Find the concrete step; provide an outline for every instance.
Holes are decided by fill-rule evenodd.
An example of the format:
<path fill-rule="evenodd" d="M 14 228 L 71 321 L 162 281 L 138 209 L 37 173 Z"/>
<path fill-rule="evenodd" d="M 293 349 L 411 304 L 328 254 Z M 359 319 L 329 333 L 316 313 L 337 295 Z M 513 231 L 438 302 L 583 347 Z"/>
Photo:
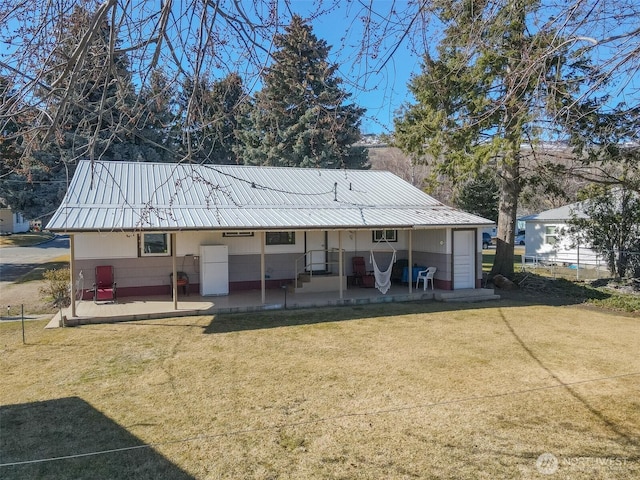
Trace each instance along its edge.
<path fill-rule="evenodd" d="M 445 302 L 476 302 L 494 300 L 499 300 L 500 296 L 494 293 L 493 289 L 483 288 L 485 289 L 466 289 L 436 292 L 435 296 L 435 300 Z"/>
<path fill-rule="evenodd" d="M 490 296 L 470 296 L 460 297 L 446 298 L 439 301 L 446 302 L 469 302 L 467 303 L 480 302 L 494 300 L 499 300 L 500 296 L 495 294 Z"/>
<path fill-rule="evenodd" d="M 340 288 L 340 277 L 336 275 L 317 275 L 301 274 L 298 278 L 294 289 L 294 293 L 328 292 L 338 292 Z M 346 277 L 343 277 L 343 278 L 346 285 Z"/>

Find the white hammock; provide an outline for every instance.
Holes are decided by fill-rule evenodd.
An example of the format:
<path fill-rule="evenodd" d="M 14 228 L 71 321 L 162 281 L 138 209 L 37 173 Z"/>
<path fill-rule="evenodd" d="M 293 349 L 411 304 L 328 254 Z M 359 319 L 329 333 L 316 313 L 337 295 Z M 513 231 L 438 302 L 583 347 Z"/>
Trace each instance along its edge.
<path fill-rule="evenodd" d="M 371 250 L 370 257 L 370 262 L 372 263 L 374 270 L 375 282 L 375 286 L 382 294 L 386 294 L 389 289 L 391 285 L 391 279 L 392 269 L 394 264 L 396 260 L 396 251 L 397 250 L 393 249 L 392 259 L 386 271 L 381 271 L 376 263 L 373 250 Z"/>

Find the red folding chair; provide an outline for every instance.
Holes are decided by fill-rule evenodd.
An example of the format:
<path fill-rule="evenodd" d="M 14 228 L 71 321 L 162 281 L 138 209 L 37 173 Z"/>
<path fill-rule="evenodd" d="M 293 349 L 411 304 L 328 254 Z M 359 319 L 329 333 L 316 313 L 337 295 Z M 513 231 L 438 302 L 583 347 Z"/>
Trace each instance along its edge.
<path fill-rule="evenodd" d="M 352 258 L 352 265 L 354 280 L 354 284 L 369 288 L 375 287 L 375 277 L 371 273 L 366 270 L 366 266 L 365 262 L 364 257 L 357 256 Z"/>
<path fill-rule="evenodd" d="M 114 303 L 116 300 L 116 283 L 114 280 L 114 276 L 113 267 L 109 265 L 105 266 L 97 266 L 95 269 L 95 282 L 93 286 L 94 296 L 94 302 L 110 302 Z"/>

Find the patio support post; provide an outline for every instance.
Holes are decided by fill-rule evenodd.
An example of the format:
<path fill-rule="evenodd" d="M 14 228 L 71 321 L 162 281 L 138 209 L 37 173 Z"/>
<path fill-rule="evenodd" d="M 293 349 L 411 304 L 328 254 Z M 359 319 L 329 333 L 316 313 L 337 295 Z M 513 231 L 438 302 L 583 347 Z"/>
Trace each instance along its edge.
<path fill-rule="evenodd" d="M 412 285 L 413 271 L 413 250 L 412 239 L 413 229 L 409 229 L 408 248 L 408 274 L 409 292 L 411 295 L 413 289 Z"/>
<path fill-rule="evenodd" d="M 75 241 L 73 233 L 70 237 L 70 265 L 71 287 L 71 316 L 76 318 L 76 285 L 74 280 L 76 276 L 75 255 Z"/>
<path fill-rule="evenodd" d="M 263 230 L 261 233 L 261 299 L 263 306 L 266 302 L 266 286 L 265 273 L 266 275 L 265 268 L 265 249 L 266 235 Z"/>
<path fill-rule="evenodd" d="M 339 293 L 339 299 L 343 299 L 344 282 L 343 269 L 343 263 L 342 240 L 342 232 L 340 229 L 338 232 L 338 254 L 339 282 L 340 286 Z"/>
<path fill-rule="evenodd" d="M 171 284 L 172 291 L 174 310 L 178 310 L 177 299 L 178 295 L 177 286 L 177 270 L 176 247 L 176 234 L 171 232 L 170 236 L 172 257 L 172 286 Z"/>

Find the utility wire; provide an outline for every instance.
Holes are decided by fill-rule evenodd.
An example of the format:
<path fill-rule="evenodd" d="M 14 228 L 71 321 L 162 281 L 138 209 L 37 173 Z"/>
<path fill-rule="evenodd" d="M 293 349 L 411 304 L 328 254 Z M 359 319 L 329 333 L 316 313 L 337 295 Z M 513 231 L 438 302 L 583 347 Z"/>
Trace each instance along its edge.
<path fill-rule="evenodd" d="M 16 179 L 11 179 L 7 180 L 4 180 L 1 182 L 5 183 L 28 184 L 49 184 L 58 183 L 62 184 L 66 183 L 66 180 L 36 180 Z M 9 172 L 12 173 L 14 172 Z"/>
<path fill-rule="evenodd" d="M 335 420 L 346 418 L 372 416 L 450 405 L 474 401 L 506 397 L 579 385 L 640 375 L 640 371 L 623 374 L 544 386 L 532 388 L 485 395 L 478 395 L 456 399 L 377 410 L 367 412 L 345 413 L 317 419 L 279 424 L 274 426 L 251 429 L 236 430 L 215 434 L 202 434 L 181 439 L 118 448 L 77 454 L 14 462 L 0 463 L 0 468 L 5 467 L 28 465 L 114 453 L 150 448 L 158 446 L 185 443 L 200 440 L 205 440 L 242 435 L 251 433 L 266 432 L 283 428 L 323 423 Z"/>
<path fill-rule="evenodd" d="M 308 193 L 310 192 L 298 192 L 285 190 L 260 184 L 254 181 L 239 177 L 228 172 L 223 171 L 210 164 L 199 164 L 202 166 L 219 174 L 250 185 L 252 188 L 286 194 L 304 196 L 321 196 L 333 193 L 334 189 L 333 188 L 324 192 Z M 288 168 L 287 166 L 282 168 Z"/>

